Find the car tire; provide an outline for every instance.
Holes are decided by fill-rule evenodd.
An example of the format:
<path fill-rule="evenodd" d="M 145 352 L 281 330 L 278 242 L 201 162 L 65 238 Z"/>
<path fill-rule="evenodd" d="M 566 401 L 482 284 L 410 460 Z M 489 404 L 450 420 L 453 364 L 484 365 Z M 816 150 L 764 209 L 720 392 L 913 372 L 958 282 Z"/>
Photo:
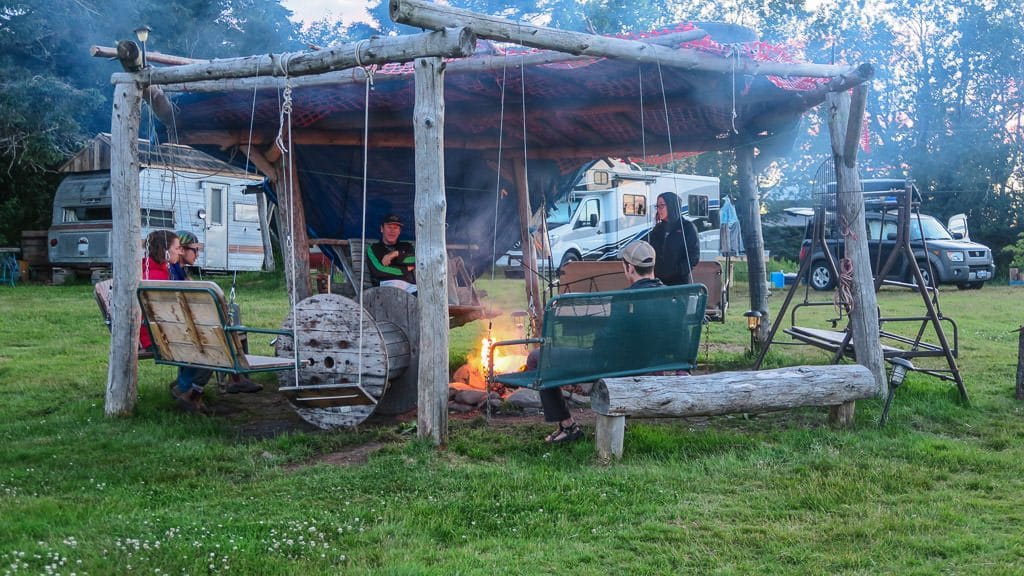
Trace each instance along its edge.
<path fill-rule="evenodd" d="M 559 269 L 562 269 L 566 264 L 570 262 L 579 261 L 580 257 L 575 251 L 570 251 L 564 254 L 559 265 Z"/>
<path fill-rule="evenodd" d="M 834 289 L 835 285 L 835 280 L 832 271 L 824 260 L 812 263 L 809 275 L 809 283 L 813 289 L 820 291 L 825 291 Z"/>
<path fill-rule="evenodd" d="M 919 268 L 926 287 L 934 287 L 934 284 L 928 263 L 919 261 L 917 264 Z M 916 280 L 911 271 L 911 275 L 909 279 L 909 283 L 916 285 Z"/>

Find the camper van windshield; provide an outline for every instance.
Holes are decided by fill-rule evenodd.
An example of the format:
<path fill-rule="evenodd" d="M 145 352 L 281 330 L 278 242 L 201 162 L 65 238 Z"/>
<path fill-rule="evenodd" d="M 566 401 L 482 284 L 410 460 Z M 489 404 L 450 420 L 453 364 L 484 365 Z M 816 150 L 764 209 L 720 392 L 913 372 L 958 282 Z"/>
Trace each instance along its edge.
<path fill-rule="evenodd" d="M 580 200 L 567 197 L 556 202 L 548 210 L 547 224 L 549 229 L 568 224 L 573 214 L 579 205 Z"/>
<path fill-rule="evenodd" d="M 112 208 L 109 206 L 81 206 L 83 207 L 64 208 L 62 221 L 66 223 L 96 221 L 108 221 L 112 220 Z"/>

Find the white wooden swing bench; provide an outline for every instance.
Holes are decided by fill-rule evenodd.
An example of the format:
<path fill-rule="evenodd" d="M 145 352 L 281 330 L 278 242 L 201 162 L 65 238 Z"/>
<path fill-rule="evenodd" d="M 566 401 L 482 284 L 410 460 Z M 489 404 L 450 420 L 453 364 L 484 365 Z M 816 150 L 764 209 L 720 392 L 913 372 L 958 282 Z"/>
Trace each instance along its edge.
<path fill-rule="evenodd" d="M 143 321 L 152 334 L 154 359 L 157 364 L 205 368 L 216 372 L 242 374 L 255 372 L 293 370 L 296 366 L 295 359 L 246 354 L 240 333 L 260 333 L 291 337 L 291 331 L 231 325 L 226 300 L 218 284 L 206 281 L 145 281 L 140 282 L 137 295 L 142 312 Z"/>

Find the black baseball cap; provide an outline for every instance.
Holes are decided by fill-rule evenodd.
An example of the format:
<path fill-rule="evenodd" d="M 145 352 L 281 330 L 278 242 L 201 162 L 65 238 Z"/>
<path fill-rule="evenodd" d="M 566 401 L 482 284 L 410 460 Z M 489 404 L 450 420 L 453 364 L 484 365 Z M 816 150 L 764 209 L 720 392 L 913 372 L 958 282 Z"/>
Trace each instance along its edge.
<path fill-rule="evenodd" d="M 399 216 L 395 214 L 389 214 L 382 219 L 381 225 L 392 224 L 396 224 L 400 226 L 404 226 L 404 224 Z"/>

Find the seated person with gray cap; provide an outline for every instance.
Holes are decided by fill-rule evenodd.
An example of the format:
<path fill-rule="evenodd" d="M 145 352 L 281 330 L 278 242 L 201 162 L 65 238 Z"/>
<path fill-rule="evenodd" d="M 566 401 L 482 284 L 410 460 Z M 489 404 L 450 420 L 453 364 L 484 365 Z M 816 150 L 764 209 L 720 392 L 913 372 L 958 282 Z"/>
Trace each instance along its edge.
<path fill-rule="evenodd" d="M 368 246 L 366 253 L 369 274 L 374 285 L 398 287 L 412 293 L 416 292 L 415 281 L 415 254 L 413 245 L 408 242 L 398 241 L 404 223 L 397 214 L 388 214 L 382 221 L 380 229 L 381 233 L 381 241 Z"/>
<path fill-rule="evenodd" d="M 660 287 L 665 285 L 654 276 L 654 270 L 656 255 L 652 246 L 646 242 L 638 240 L 627 245 L 620 253 L 623 262 L 624 274 L 630 283 L 629 290 Z M 559 443 L 575 441 L 583 436 L 581 428 L 571 415 L 561 389 L 556 387 L 540 389 L 539 393 L 546 422 L 559 422 L 559 428 L 547 436 L 545 441 L 549 443 Z M 623 334 L 601 334 L 595 339 L 593 350 L 587 351 L 590 358 L 602 358 L 606 347 L 615 347 L 615 338 L 622 338 Z M 539 362 L 539 349 L 535 349 L 529 354 L 526 364 L 526 370 L 536 370 Z M 618 313 L 614 308 L 611 313 L 613 317 Z"/>

